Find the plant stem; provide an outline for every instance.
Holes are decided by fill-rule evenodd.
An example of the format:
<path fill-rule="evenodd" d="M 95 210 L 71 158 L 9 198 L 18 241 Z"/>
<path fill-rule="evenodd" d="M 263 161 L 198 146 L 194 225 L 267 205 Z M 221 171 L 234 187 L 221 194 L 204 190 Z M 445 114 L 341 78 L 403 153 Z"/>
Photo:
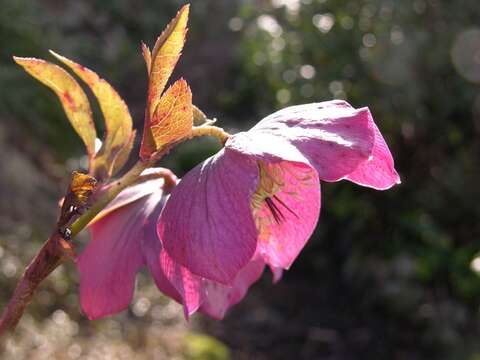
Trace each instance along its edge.
<path fill-rule="evenodd" d="M 9 331 L 14 330 L 23 313 L 25 308 L 31 300 L 36 289 L 42 280 L 43 280 L 57 267 L 63 262 L 67 254 L 61 244 L 62 238 L 56 230 L 51 237 L 45 242 L 37 255 L 28 266 L 18 283 L 16 288 L 0 319 L 0 336 Z"/>
<path fill-rule="evenodd" d="M 28 266 L 19 281 L 9 302 L 5 308 L 0 319 L 0 337 L 8 331 L 13 331 L 23 314 L 26 307 L 32 299 L 35 291 L 41 282 L 55 269 L 62 263 L 71 256 L 72 252 L 71 245 L 62 238 L 56 226 L 53 233 L 50 237 L 43 245 L 39 252 Z M 72 238 L 76 235 L 111 201 L 124 189 L 136 181 L 141 172 L 152 164 L 152 162 L 144 162 L 138 161 L 123 177 L 111 184 L 107 191 L 81 216 L 70 226 Z"/>
<path fill-rule="evenodd" d="M 174 173 L 170 170 L 166 168 L 158 168 L 153 172 L 139 176 L 133 185 L 135 185 L 152 180 L 158 179 L 162 178 L 165 181 L 163 187 L 169 189 L 173 188 L 176 184 L 178 180 Z"/>
<path fill-rule="evenodd" d="M 143 170 L 150 166 L 150 162 L 145 162 L 139 161 L 121 178 L 113 183 L 103 195 L 81 216 L 70 226 L 71 234 L 72 238 L 78 234 L 95 216 L 123 190 L 135 182 Z"/>
<path fill-rule="evenodd" d="M 36 256 L 28 266 L 18 283 L 11 298 L 5 308 L 0 319 L 0 337 L 9 331 L 13 331 L 23 314 L 26 307 L 31 301 L 36 290 L 40 283 L 54 270 L 67 259 L 73 256 L 73 250 L 72 245 L 61 237 L 59 230 L 56 226 L 52 234 L 43 245 Z M 88 225 L 92 219 L 106 207 L 122 190 L 138 181 L 142 171 L 150 167 L 165 154 L 169 151 L 170 147 L 161 150 L 150 160 L 145 162 L 139 161 L 123 176 L 109 185 L 104 192 L 89 209 L 71 224 L 70 229 L 72 238 Z M 190 137 L 191 138 L 199 136 L 215 136 L 223 145 L 227 141 L 230 135 L 221 128 L 207 124 L 193 128 Z M 146 174 L 144 180 L 150 178 Z"/>
<path fill-rule="evenodd" d="M 231 135 L 228 133 L 223 130 L 225 129 L 215 126 L 208 125 L 205 125 L 201 126 L 197 126 L 193 128 L 190 136 L 191 138 L 201 136 L 211 136 L 215 137 L 224 145 L 225 143 Z"/>

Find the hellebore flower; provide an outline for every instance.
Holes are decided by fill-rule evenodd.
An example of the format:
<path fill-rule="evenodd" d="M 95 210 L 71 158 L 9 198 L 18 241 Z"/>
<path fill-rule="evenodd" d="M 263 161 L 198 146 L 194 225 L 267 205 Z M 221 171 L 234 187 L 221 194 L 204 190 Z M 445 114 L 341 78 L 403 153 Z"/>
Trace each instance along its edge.
<path fill-rule="evenodd" d="M 149 169 L 144 174 L 161 171 L 165 177 L 138 184 L 124 190 L 107 206 L 89 226 L 91 234 L 91 240 L 77 260 L 80 277 L 80 300 L 83 311 L 91 319 L 103 317 L 124 310 L 132 300 L 137 272 L 146 265 L 152 275 L 159 290 L 183 305 L 186 317 L 198 310 L 216 318 L 222 318 L 228 308 L 241 300 L 246 293 L 249 286 L 259 278 L 264 268 L 264 263 L 259 260 L 250 262 L 237 276 L 232 286 L 228 287 L 201 278 L 192 274 L 182 266 L 174 262 L 164 250 L 156 232 L 156 221 L 177 179 L 168 169 Z"/>
<path fill-rule="evenodd" d="M 329 182 L 346 179 L 358 184 L 380 190 L 387 189 L 400 182 L 391 154 L 371 115 L 369 108 L 354 109 L 346 101 L 330 101 L 289 107 L 268 116 L 247 132 L 242 132 L 230 137 L 222 150 L 190 171 L 174 189 L 158 221 L 157 232 L 166 252 L 175 262 L 182 265 L 192 273 L 202 278 L 230 286 L 246 266 L 250 266 L 251 261 L 262 261 L 271 267 L 276 281 L 281 277 L 282 269 L 288 269 L 306 243 L 316 226 L 320 209 L 320 180 Z"/>

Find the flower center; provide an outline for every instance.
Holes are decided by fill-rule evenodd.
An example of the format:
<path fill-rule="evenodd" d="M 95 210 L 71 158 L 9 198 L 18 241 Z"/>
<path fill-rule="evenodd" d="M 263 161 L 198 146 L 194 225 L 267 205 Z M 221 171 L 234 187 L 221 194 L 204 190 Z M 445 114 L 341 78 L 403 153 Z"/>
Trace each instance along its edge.
<path fill-rule="evenodd" d="M 281 194 L 285 187 L 285 175 L 282 166 L 275 164 L 268 164 L 262 161 L 258 161 L 259 173 L 259 183 L 256 190 L 251 199 L 251 206 L 257 229 L 259 233 L 259 239 L 264 241 L 268 240 L 271 234 L 271 227 L 276 224 L 279 225 L 287 221 L 288 212 L 298 218 L 298 216 L 288 205 L 282 198 L 285 194 L 295 196 L 295 192 Z"/>
<path fill-rule="evenodd" d="M 267 164 L 262 161 L 258 161 L 259 173 L 259 183 L 255 192 L 252 196 L 251 205 L 253 211 L 258 210 L 263 204 L 266 199 L 271 199 L 275 194 L 279 192 L 284 185 L 279 169 L 277 167 Z"/>

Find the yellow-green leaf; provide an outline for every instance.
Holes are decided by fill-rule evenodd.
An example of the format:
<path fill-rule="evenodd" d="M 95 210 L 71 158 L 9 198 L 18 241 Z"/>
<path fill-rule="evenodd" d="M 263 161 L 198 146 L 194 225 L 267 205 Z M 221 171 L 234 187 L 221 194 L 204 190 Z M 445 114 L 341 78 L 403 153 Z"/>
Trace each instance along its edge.
<path fill-rule="evenodd" d="M 169 24 L 158 38 L 151 54 L 151 63 L 148 94 L 148 116 L 152 117 L 160 100 L 161 95 L 172 72 L 177 63 L 184 45 L 188 19 L 189 9 L 189 5 L 185 5 L 179 11 L 176 16 Z"/>
<path fill-rule="evenodd" d="M 157 149 L 160 149 L 166 145 L 174 143 L 187 137 L 191 132 L 193 122 L 192 95 L 190 89 L 185 80 L 181 79 L 173 84 L 163 95 L 151 120 L 150 130 Z"/>
<path fill-rule="evenodd" d="M 134 129 L 131 134 L 129 142 L 124 146 L 115 159 L 111 173 L 113 177 L 117 172 L 121 170 L 128 160 L 131 152 L 133 148 L 135 137 L 136 139 L 136 132 Z"/>
<path fill-rule="evenodd" d="M 94 173 L 99 179 L 111 175 L 112 170 L 115 159 L 121 150 L 129 143 L 132 132 L 132 119 L 127 106 L 123 100 L 112 86 L 108 82 L 101 78 L 93 71 L 75 62 L 52 51 L 49 52 L 75 72 L 90 88 L 97 99 L 104 117 L 106 126 L 106 131 L 102 147 L 97 154 L 95 160 L 95 169 Z"/>
<path fill-rule="evenodd" d="M 75 79 L 63 69 L 58 66 L 40 59 L 28 58 L 14 57 L 15 62 L 23 67 L 29 74 L 53 90 L 58 97 L 71 124 L 85 144 L 90 160 L 93 159 L 95 152 L 95 145 L 96 133 L 92 117 L 91 109 L 86 95 Z"/>
<path fill-rule="evenodd" d="M 193 113 L 193 123 L 196 125 L 200 125 L 204 123 L 207 119 L 207 117 L 204 112 L 200 110 L 197 106 L 193 105 L 192 107 Z"/>

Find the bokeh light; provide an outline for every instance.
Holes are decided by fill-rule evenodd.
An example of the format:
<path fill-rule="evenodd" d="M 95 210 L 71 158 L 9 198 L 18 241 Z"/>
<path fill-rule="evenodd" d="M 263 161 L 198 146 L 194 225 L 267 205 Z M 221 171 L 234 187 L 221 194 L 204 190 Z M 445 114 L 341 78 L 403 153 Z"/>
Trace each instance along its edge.
<path fill-rule="evenodd" d="M 451 53 L 452 61 L 458 73 L 468 80 L 476 83 L 480 82 L 480 28 L 473 28 L 471 29 L 465 30 L 457 35 L 452 46 Z"/>

